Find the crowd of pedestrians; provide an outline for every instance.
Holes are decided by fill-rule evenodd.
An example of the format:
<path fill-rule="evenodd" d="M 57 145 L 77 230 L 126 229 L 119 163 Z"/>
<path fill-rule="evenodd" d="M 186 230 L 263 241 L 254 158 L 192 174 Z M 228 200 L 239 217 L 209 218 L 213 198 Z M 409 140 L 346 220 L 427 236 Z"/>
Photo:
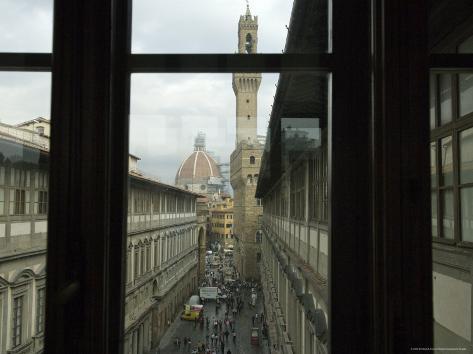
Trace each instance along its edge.
<path fill-rule="evenodd" d="M 238 338 L 238 326 L 246 326 L 259 327 L 264 329 L 265 325 L 264 320 L 264 314 L 255 312 L 251 319 L 251 323 L 249 323 L 249 318 L 238 319 L 247 301 L 249 307 L 256 305 L 254 300 L 259 289 L 259 285 L 255 282 L 240 281 L 238 272 L 236 271 L 231 257 L 224 257 L 223 263 L 215 267 L 215 263 L 209 261 L 206 262 L 206 269 L 205 278 L 200 286 L 209 286 L 218 287 L 218 297 L 215 304 L 215 311 L 212 311 L 210 306 L 204 306 L 204 314 L 194 321 L 194 331 L 200 331 L 197 337 L 201 337 L 197 342 L 193 342 L 189 336 L 174 337 L 174 344 L 178 352 L 194 354 L 232 354 L 243 353 L 239 349 L 239 340 L 244 340 L 250 343 L 250 338 L 246 338 L 242 339 Z"/>

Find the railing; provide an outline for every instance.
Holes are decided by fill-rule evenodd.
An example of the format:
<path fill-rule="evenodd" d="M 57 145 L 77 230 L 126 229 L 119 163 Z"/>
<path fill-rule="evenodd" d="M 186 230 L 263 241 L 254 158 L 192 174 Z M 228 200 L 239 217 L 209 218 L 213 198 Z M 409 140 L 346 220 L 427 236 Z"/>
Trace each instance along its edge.
<path fill-rule="evenodd" d="M 190 217 L 184 217 L 167 219 L 155 220 L 150 220 L 135 222 L 128 222 L 128 226 L 127 231 L 132 232 L 149 229 L 168 226 L 175 224 L 183 224 L 197 221 L 197 216 L 192 216 Z"/>
<path fill-rule="evenodd" d="M 41 233 L 39 234 L 31 234 L 27 235 L 4 237 L 0 238 L 0 258 L 8 255 L 25 253 L 27 252 L 45 250 L 47 245 L 47 233 Z"/>
<path fill-rule="evenodd" d="M 42 136 L 35 132 L 24 129 L 13 127 L 0 123 L 0 134 L 8 136 L 16 140 L 17 139 L 22 141 L 20 142 L 29 142 L 33 144 L 38 145 L 42 147 L 46 150 L 49 150 L 49 138 Z"/>

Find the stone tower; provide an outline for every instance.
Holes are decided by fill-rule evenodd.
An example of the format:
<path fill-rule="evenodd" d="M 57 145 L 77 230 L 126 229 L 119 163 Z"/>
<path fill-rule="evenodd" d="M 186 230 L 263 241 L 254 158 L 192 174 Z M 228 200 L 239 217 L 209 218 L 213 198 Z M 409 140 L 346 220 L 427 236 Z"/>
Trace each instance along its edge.
<path fill-rule="evenodd" d="M 236 98 L 236 138 L 235 145 L 244 140 L 251 143 L 257 139 L 257 94 L 261 80 L 261 74 L 253 73 L 234 73 L 232 85 Z M 238 52 L 241 54 L 252 54 L 257 53 L 257 42 L 258 16 L 252 16 L 248 5 L 247 4 L 246 14 L 241 16 L 238 25 Z"/>
<path fill-rule="evenodd" d="M 232 85 L 236 98 L 236 134 L 235 149 L 231 155 L 230 164 L 231 182 L 234 192 L 234 222 L 233 229 L 234 233 L 236 265 L 242 279 L 260 279 L 257 264 L 259 257 L 260 247 L 256 236 L 260 228 L 259 224 L 262 213 L 262 207 L 255 197 L 256 186 L 264 147 L 257 137 L 257 95 L 261 80 L 261 74 L 253 73 L 234 73 Z M 252 54 L 257 52 L 257 39 L 258 20 L 257 16 L 252 16 L 248 4 L 246 14 L 240 17 L 238 24 L 238 47 L 241 54 Z"/>

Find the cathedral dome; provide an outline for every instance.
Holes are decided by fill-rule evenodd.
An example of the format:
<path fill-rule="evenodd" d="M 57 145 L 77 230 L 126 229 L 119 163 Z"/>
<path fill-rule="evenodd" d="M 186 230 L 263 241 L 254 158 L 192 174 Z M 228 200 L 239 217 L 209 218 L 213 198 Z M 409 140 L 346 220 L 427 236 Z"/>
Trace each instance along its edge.
<path fill-rule="evenodd" d="M 180 186 L 186 189 L 196 190 L 196 189 L 201 191 L 208 190 L 209 184 L 220 184 L 222 177 L 218 166 L 214 159 L 205 150 L 205 136 L 203 133 L 199 133 L 195 140 L 194 152 L 182 162 L 176 174 L 176 185 Z"/>
<path fill-rule="evenodd" d="M 221 177 L 219 169 L 214 159 L 205 151 L 196 150 L 188 158 L 184 160 L 179 169 L 176 176 L 176 181 L 178 180 L 185 179 L 189 180 L 202 178 L 217 177 Z"/>

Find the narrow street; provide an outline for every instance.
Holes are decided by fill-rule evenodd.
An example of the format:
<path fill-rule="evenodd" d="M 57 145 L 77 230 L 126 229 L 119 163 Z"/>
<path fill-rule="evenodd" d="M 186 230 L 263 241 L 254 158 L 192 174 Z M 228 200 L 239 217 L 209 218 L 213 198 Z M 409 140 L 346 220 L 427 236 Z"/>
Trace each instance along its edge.
<path fill-rule="evenodd" d="M 224 354 L 231 353 L 252 354 L 269 353 L 269 349 L 267 346 L 267 340 L 262 339 L 262 331 L 261 314 L 263 309 L 262 298 L 262 293 L 257 290 L 257 298 L 255 307 L 250 305 L 251 293 L 251 289 L 240 287 L 241 298 L 244 304 L 242 309 L 236 313 L 232 327 L 235 328 L 236 338 L 235 342 L 233 341 L 232 328 L 225 325 L 225 314 L 228 309 L 228 319 L 230 322 L 233 318 L 232 309 L 228 308 L 222 298 L 219 310 L 217 308 L 215 300 L 207 300 L 204 305 L 204 310 L 203 314 L 204 318 L 203 325 L 192 321 L 180 320 L 180 313 L 171 324 L 162 339 L 158 350 L 151 353 L 169 354 L 194 353 L 215 353 L 222 353 L 221 341 L 216 338 L 213 345 L 211 337 L 213 333 L 224 333 L 228 327 L 229 337 L 223 341 L 224 345 Z M 253 327 L 259 328 L 259 345 L 251 344 L 251 332 Z M 213 272 L 219 280 L 224 268 L 217 270 L 207 265 L 207 270 Z M 198 346 L 206 343 L 206 351 L 194 351 Z M 217 326 L 215 331 L 213 325 L 215 320 L 222 320 L 222 327 Z M 259 319 L 253 324 L 253 317 L 257 312 Z M 190 338 L 191 344 L 183 344 L 186 342 L 185 338 Z M 226 263 L 225 267 L 232 266 L 231 261 Z M 209 321 L 209 327 L 207 328 L 206 321 L 208 317 Z M 180 344 L 176 343 L 176 338 L 180 338 Z M 217 286 L 222 287 L 220 280 Z"/>

